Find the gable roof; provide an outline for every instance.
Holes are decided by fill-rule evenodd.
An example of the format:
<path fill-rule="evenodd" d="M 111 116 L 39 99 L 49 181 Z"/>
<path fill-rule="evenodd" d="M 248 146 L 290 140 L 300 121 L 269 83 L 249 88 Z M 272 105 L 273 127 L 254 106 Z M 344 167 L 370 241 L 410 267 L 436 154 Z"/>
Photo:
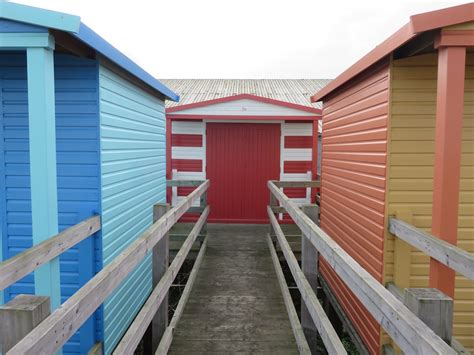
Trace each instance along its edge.
<path fill-rule="evenodd" d="M 253 95 L 282 102 L 313 108 L 320 108 L 320 103 L 310 103 L 310 96 L 320 90 L 330 82 L 330 79 L 161 79 L 162 82 L 180 95 L 180 102 L 166 102 L 167 107 L 174 107 L 212 100 L 225 98 L 243 94 Z"/>
<path fill-rule="evenodd" d="M 321 112 L 321 109 L 304 105 L 296 104 L 268 98 L 250 94 L 241 94 L 237 95 L 203 101 L 176 106 L 167 108 L 165 112 L 170 113 L 177 112 L 194 108 L 202 107 L 211 105 L 233 101 L 247 99 L 267 103 L 273 105 L 290 108 L 307 112 L 310 112 L 320 116 Z"/>
<path fill-rule="evenodd" d="M 429 12 L 419 14 L 411 16 L 409 22 L 375 48 L 354 64 L 342 73 L 322 90 L 314 93 L 310 100 L 314 102 L 320 101 L 326 96 L 354 77 L 362 72 L 406 43 L 425 32 L 445 27 L 467 22 L 474 21 L 474 2 Z"/>
<path fill-rule="evenodd" d="M 118 50 L 87 26 L 80 21 L 80 17 L 59 12 L 47 10 L 15 3 L 0 1 L 0 19 L 4 19 L 8 20 L 65 32 L 76 38 L 143 82 L 169 99 L 175 101 L 179 101 L 179 96 L 155 78 Z"/>

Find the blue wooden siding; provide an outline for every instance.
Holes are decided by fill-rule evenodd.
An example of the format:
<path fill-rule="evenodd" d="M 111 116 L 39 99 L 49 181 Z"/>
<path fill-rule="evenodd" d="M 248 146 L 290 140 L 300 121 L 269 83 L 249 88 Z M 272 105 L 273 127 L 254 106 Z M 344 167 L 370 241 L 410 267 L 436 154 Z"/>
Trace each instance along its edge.
<path fill-rule="evenodd" d="M 108 264 L 136 238 L 152 224 L 153 204 L 165 201 L 166 182 L 165 177 L 165 125 L 164 102 L 134 85 L 101 64 L 100 70 L 101 153 L 102 163 L 102 228 L 104 265 Z M 151 256 L 148 256 L 134 271 L 120 287 L 104 304 L 104 337 L 106 354 L 111 353 L 151 291 Z"/>
<path fill-rule="evenodd" d="M 55 62 L 57 159 L 59 230 L 62 230 L 100 212 L 100 168 L 98 102 L 98 66 L 96 61 L 65 55 L 55 55 Z M 0 52 L 0 77 L 1 99 L 0 112 L 2 120 L 0 135 L 2 145 L 0 179 L 2 215 L 3 257 L 8 258 L 32 246 L 28 132 L 28 113 L 26 59 L 25 53 Z M 101 248 L 99 236 L 95 236 L 66 252 L 60 257 L 61 279 L 61 294 L 63 302 L 88 280 L 101 266 Z M 64 354 L 85 353 L 95 341 L 96 326 L 91 318 L 70 340 L 64 347 Z M 6 301 L 21 293 L 34 293 L 34 283 L 33 276 L 29 275 L 6 290 L 5 295 Z"/>

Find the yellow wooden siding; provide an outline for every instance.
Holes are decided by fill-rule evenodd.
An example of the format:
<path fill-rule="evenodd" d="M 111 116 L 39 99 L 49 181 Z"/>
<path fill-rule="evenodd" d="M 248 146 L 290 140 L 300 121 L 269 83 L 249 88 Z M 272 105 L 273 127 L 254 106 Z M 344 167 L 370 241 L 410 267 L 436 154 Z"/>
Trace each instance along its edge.
<path fill-rule="evenodd" d="M 435 124 L 437 63 L 437 54 L 427 54 L 393 61 L 392 69 L 390 133 L 389 154 L 389 174 L 387 211 L 388 215 L 394 215 L 399 211 L 409 209 L 413 215 L 412 224 L 429 232 L 431 228 Z M 458 231 L 458 246 L 472 253 L 474 252 L 474 53 L 468 53 L 467 60 L 465 94 L 465 109 L 463 123 L 463 131 L 459 220 Z M 456 281 L 454 313 L 454 337 L 472 352 L 474 351 L 474 283 L 457 274 Z M 410 287 L 428 287 L 429 258 L 421 252 L 412 249 L 411 255 L 406 258 L 410 265 Z M 394 240 L 387 232 L 385 248 L 384 282 L 392 282 L 394 275 Z M 383 337 L 383 343 L 388 338 Z"/>

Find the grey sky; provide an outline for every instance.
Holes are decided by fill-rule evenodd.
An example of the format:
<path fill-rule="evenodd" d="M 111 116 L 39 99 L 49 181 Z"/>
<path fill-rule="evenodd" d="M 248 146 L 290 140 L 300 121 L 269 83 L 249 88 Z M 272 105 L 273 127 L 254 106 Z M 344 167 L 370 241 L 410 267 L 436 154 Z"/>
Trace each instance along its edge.
<path fill-rule="evenodd" d="M 333 78 L 408 21 L 409 15 L 460 4 L 467 1 L 444 0 L 418 1 L 401 0 L 387 1 L 360 0 L 356 1 L 328 0 L 144 0 L 124 1 L 102 0 L 15 0 L 26 4 L 81 15 L 82 21 L 156 77 L 161 78 Z"/>

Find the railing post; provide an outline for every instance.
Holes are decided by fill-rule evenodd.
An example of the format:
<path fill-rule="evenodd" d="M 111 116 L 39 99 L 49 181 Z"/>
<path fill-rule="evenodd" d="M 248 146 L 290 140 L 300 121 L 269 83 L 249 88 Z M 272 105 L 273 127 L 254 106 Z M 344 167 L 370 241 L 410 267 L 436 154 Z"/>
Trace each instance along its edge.
<path fill-rule="evenodd" d="M 152 262 L 152 281 L 153 289 L 157 285 L 169 266 L 169 234 L 167 233 L 155 246 L 153 249 Z M 168 325 L 168 295 L 167 295 L 155 315 L 152 321 L 151 340 L 152 353 L 154 354 Z M 153 221 L 154 223 L 161 218 L 164 214 L 170 210 L 170 205 L 167 203 L 162 203 L 153 205 Z"/>
<path fill-rule="evenodd" d="M 269 205 L 272 209 L 272 207 L 277 207 L 278 205 L 278 201 L 277 199 L 272 192 L 273 191 L 269 191 L 270 195 Z M 273 227 L 271 223 L 269 225 L 269 234 L 273 242 L 276 238 L 276 235 Z"/>
<path fill-rule="evenodd" d="M 207 198 L 207 191 L 203 193 L 200 198 L 200 205 L 203 209 L 204 210 L 207 206 L 208 205 Z M 206 236 L 207 234 L 207 219 L 203 226 L 200 234 Z"/>
<path fill-rule="evenodd" d="M 318 252 L 309 239 L 302 233 L 301 246 L 301 268 L 315 294 L 317 295 L 318 279 Z M 309 345 L 312 351 L 317 350 L 317 345 L 318 331 L 304 302 L 301 302 L 301 323 Z M 302 206 L 302 210 L 313 222 L 318 223 L 319 206 L 315 205 L 307 205 Z"/>
<path fill-rule="evenodd" d="M 22 294 L 17 296 L 12 300 L 0 308 L 0 353 L 5 354 L 15 345 L 40 323 L 49 316 L 51 310 L 49 297 L 44 296 L 26 295 Z"/>
<path fill-rule="evenodd" d="M 453 321 L 453 299 L 443 293 L 437 289 L 433 288 L 406 288 L 404 295 L 404 304 L 428 326 L 440 337 L 449 344 L 451 345 Z"/>

